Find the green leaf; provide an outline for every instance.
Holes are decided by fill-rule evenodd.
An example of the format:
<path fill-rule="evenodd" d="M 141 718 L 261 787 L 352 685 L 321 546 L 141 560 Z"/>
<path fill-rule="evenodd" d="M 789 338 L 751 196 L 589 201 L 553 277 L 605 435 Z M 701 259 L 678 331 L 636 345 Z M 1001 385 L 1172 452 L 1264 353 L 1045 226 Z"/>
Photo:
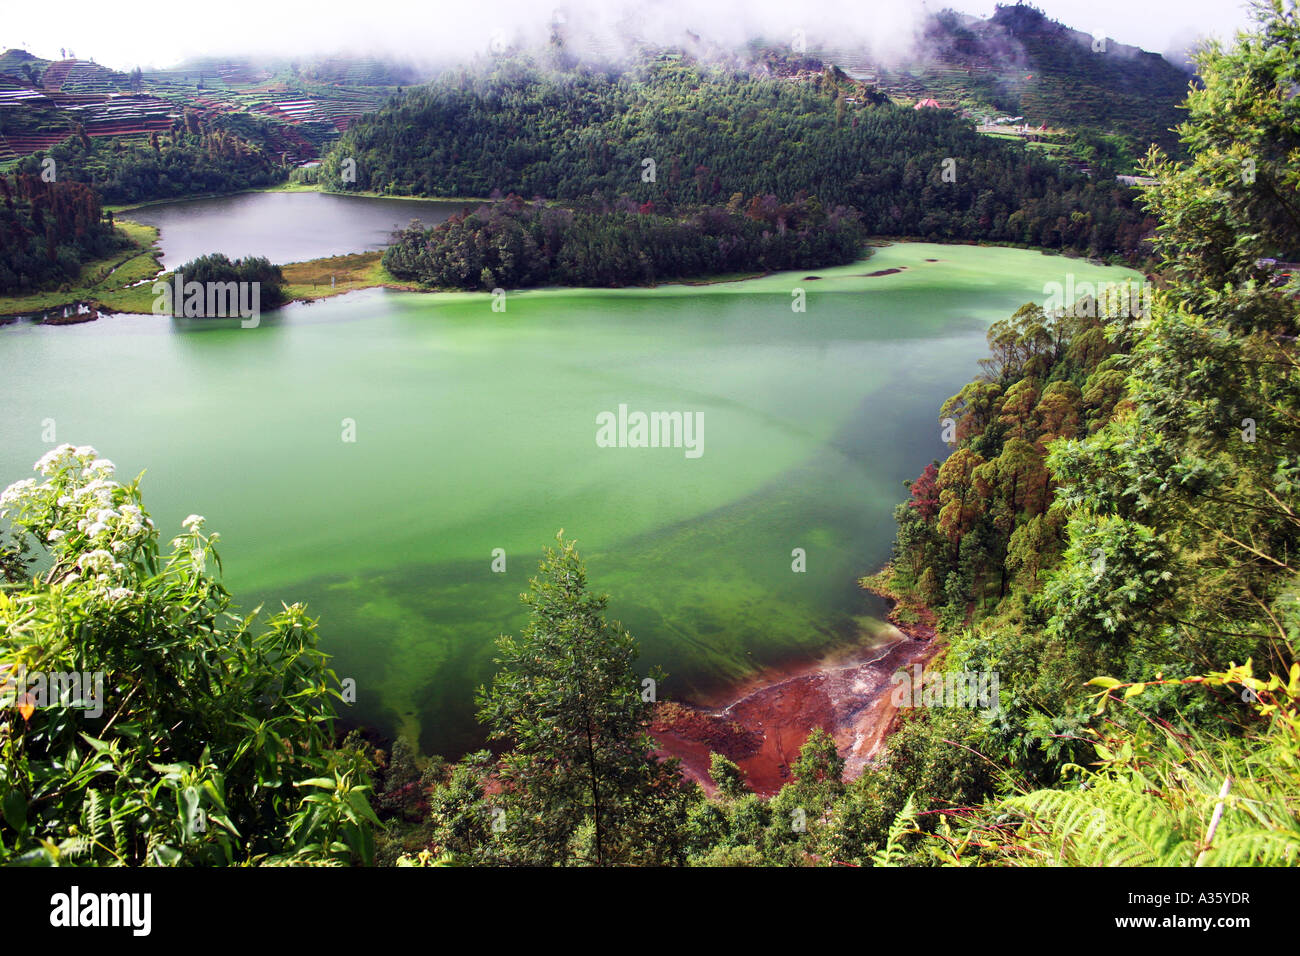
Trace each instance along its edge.
<path fill-rule="evenodd" d="M 193 840 L 198 833 L 198 827 L 200 800 L 200 790 L 196 787 L 187 787 L 181 792 L 180 799 L 184 834 L 187 840 Z"/>
<path fill-rule="evenodd" d="M 26 831 L 27 822 L 26 818 L 28 805 L 27 797 L 20 789 L 14 788 L 5 793 L 2 803 L 3 817 L 10 827 L 20 833 Z"/>
<path fill-rule="evenodd" d="M 1088 681 L 1086 685 L 1097 686 L 1108 690 L 1118 686 L 1121 682 L 1114 678 L 1104 677 L 1095 677 Z"/>
<path fill-rule="evenodd" d="M 352 790 L 347 793 L 347 800 L 358 816 L 377 825 L 382 826 L 381 822 L 374 812 L 362 791 L 358 790 Z"/>
<path fill-rule="evenodd" d="M 166 844 L 162 844 L 155 847 L 152 852 L 156 863 L 163 866 L 174 866 L 178 865 L 182 858 L 182 853 L 176 848 Z"/>

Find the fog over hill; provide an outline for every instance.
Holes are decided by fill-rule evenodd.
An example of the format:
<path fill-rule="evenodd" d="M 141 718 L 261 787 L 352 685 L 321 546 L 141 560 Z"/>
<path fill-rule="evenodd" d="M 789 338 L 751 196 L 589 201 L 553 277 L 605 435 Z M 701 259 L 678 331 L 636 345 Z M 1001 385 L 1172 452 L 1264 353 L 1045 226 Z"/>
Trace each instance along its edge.
<path fill-rule="evenodd" d="M 607 56 L 623 54 L 640 42 L 661 46 L 680 44 L 693 35 L 704 46 L 734 49 L 757 37 L 791 44 L 799 36 L 812 46 L 835 44 L 874 56 L 909 57 L 916 52 L 925 19 L 951 6 L 964 15 L 993 16 L 996 0 L 955 0 L 950 4 L 910 0 L 821 0 L 795 5 L 779 0 L 568 0 L 544 5 L 521 0 L 485 0 L 472 4 L 426 4 L 403 0 L 364 13 L 343 0 L 322 0 L 306 18 L 295 8 L 241 0 L 228 0 L 216 15 L 204 18 L 201 30 L 160 4 L 131 18 L 114 15 L 93 0 L 68 0 L 54 19 L 36 5 L 9 10 L 0 32 L 0 48 L 19 47 L 45 59 L 59 59 L 65 50 L 123 71 L 137 65 L 167 67 L 191 57 L 249 55 L 292 57 L 341 53 L 384 56 L 426 65 L 468 60 L 501 45 L 546 43 L 556 23 L 563 23 L 574 47 Z M 1113 0 L 1038 0 L 1045 15 L 1090 34 L 1103 33 L 1150 50 L 1186 49 L 1192 29 L 1225 37 L 1248 22 L 1245 5 L 1231 0 L 1148 0 L 1140 5 Z"/>

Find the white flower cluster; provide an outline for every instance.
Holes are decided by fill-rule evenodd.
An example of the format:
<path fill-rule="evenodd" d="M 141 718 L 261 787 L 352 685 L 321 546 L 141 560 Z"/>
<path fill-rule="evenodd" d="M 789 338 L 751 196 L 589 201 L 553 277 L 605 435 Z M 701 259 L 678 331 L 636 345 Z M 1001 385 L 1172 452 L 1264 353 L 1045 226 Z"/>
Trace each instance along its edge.
<path fill-rule="evenodd" d="M 36 488 L 36 480 L 28 478 L 13 483 L 0 493 L 0 517 L 5 517 L 17 506 L 27 500 Z"/>
<path fill-rule="evenodd" d="M 110 572 L 120 572 L 126 569 L 122 563 L 116 561 L 110 551 L 100 549 L 84 553 L 78 557 L 76 563 L 78 568 L 86 575 L 96 575 L 99 581 L 107 581 L 111 580 Z"/>
<path fill-rule="evenodd" d="M 51 477 L 75 465 L 80 465 L 83 472 L 102 477 L 111 476 L 115 470 L 113 463 L 106 459 L 99 458 L 95 449 L 89 445 L 76 447 L 65 443 L 48 452 L 35 464 L 34 469 L 47 477 Z"/>
<path fill-rule="evenodd" d="M 42 456 L 34 468 L 48 480 L 38 485 L 34 478 L 16 482 L 0 493 L 0 518 L 15 514 L 15 524 L 29 529 L 46 528 L 45 541 L 61 548 L 73 529 L 85 536 L 84 546 L 97 549 L 89 554 L 121 555 L 152 534 L 153 523 L 133 500 L 125 487 L 113 480 L 115 466 L 111 461 L 99 457 L 94 447 L 63 444 Z"/>

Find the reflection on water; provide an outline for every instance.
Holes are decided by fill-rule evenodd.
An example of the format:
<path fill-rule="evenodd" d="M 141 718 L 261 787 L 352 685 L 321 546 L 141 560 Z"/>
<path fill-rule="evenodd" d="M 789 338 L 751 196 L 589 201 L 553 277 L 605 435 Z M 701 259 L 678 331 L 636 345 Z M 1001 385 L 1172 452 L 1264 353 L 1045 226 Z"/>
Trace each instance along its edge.
<path fill-rule="evenodd" d="M 121 212 L 122 218 L 160 227 L 164 267 L 171 269 L 203 254 L 223 253 L 231 258 L 264 256 L 276 265 L 377 249 L 388 246 L 392 233 L 417 219 L 429 226 L 441 222 L 471 203 L 393 199 L 306 192 L 269 192 L 156 204 Z"/>

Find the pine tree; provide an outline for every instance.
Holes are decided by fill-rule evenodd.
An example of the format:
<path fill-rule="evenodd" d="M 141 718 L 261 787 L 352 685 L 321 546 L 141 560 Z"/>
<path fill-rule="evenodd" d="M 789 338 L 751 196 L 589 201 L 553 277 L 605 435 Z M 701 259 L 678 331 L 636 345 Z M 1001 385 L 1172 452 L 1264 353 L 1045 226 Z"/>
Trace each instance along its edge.
<path fill-rule="evenodd" d="M 682 829 L 685 793 L 675 762 L 660 763 L 653 755 L 654 741 L 646 734 L 652 712 L 634 668 L 639 648 L 629 632 L 604 617 L 608 598 L 588 592 L 586 570 L 573 541 L 565 541 L 561 531 L 557 548 L 548 548 L 523 600 L 532 617 L 519 638 L 503 635 L 498 641 L 500 668 L 491 685 L 478 691 L 479 718 L 491 728 L 490 738 L 511 742 L 499 765 L 506 807 L 503 855 L 505 861 L 537 865 L 657 862 L 677 852 L 670 835 Z"/>

